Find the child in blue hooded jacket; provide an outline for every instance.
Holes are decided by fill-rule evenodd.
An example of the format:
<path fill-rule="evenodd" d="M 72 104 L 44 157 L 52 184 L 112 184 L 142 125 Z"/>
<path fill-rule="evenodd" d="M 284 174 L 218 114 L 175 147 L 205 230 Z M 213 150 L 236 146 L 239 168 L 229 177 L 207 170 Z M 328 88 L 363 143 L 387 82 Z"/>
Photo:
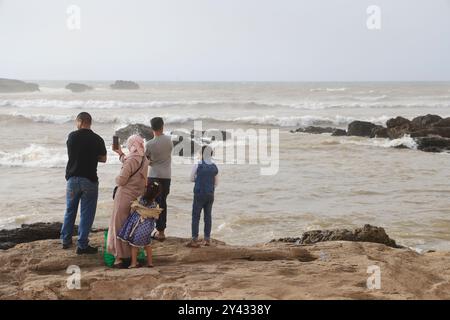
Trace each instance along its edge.
<path fill-rule="evenodd" d="M 218 167 L 212 162 L 213 151 L 210 146 L 203 146 L 201 150 L 201 159 L 193 168 L 191 174 L 191 181 L 195 183 L 194 188 L 194 195 L 192 213 L 192 240 L 188 243 L 188 247 L 199 248 L 200 244 L 198 240 L 201 211 L 203 210 L 204 216 L 204 246 L 210 246 L 211 244 L 212 212 L 212 207 L 214 200 L 214 196 L 215 188 L 218 183 Z"/>

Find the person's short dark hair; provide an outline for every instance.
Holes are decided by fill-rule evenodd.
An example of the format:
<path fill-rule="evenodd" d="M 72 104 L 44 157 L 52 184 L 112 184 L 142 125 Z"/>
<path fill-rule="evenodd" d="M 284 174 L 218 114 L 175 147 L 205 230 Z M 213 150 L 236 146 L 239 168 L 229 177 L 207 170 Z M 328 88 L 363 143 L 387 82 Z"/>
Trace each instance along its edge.
<path fill-rule="evenodd" d="M 204 145 L 203 147 L 202 145 L 202 160 L 211 160 L 211 159 L 213 155 L 213 149 L 209 146 L 208 145 Z"/>
<path fill-rule="evenodd" d="M 163 129 L 164 123 L 163 119 L 160 117 L 155 117 L 151 119 L 150 123 L 153 130 L 158 131 L 162 129 Z"/>
<path fill-rule="evenodd" d="M 90 114 L 86 112 L 82 112 L 80 113 L 79 113 L 76 119 L 76 120 L 81 122 L 82 124 L 91 125 L 92 123 L 92 118 Z"/>

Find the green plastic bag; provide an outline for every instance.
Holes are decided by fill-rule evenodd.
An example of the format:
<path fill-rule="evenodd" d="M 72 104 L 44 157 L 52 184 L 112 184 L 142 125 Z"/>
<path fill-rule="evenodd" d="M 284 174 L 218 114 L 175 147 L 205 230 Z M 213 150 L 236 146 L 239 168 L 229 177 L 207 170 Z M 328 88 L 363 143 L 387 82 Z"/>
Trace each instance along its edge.
<path fill-rule="evenodd" d="M 106 266 L 111 267 L 113 267 L 115 260 L 115 256 L 107 252 L 107 245 L 108 231 L 107 229 L 104 233 L 104 251 L 103 255 L 104 261 Z M 142 247 L 139 251 L 137 261 L 144 262 L 146 261 L 146 257 L 145 250 L 142 249 Z"/>
<path fill-rule="evenodd" d="M 145 250 L 144 250 L 141 248 L 140 248 L 137 259 L 138 259 L 139 262 L 145 262 L 146 260 L 146 255 Z"/>
<path fill-rule="evenodd" d="M 111 254 L 107 252 L 107 246 L 108 230 L 104 231 L 104 251 L 103 255 L 104 261 L 106 266 L 111 267 L 114 265 L 115 259 L 114 255 Z"/>

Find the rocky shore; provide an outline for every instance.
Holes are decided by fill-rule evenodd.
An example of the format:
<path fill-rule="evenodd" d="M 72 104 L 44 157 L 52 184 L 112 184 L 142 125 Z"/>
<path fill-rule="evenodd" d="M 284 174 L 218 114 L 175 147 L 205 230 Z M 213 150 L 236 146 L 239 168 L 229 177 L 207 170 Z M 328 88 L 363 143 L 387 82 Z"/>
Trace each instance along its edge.
<path fill-rule="evenodd" d="M 438 115 L 427 114 L 427 115 L 415 117 L 411 120 L 401 117 L 392 118 L 387 121 L 385 126 L 378 125 L 367 121 L 354 121 L 349 124 L 347 130 L 336 128 L 311 126 L 290 131 L 294 133 L 298 132 L 316 134 L 329 133 L 333 136 L 357 136 L 371 138 L 387 138 L 392 140 L 401 138 L 405 136 L 409 136 L 416 142 L 418 150 L 429 152 L 441 152 L 450 151 L 450 118 L 443 118 Z M 403 144 L 399 144 L 396 148 L 408 148 Z"/>
<path fill-rule="evenodd" d="M 102 254 L 87 256 L 77 256 L 73 250 L 62 250 L 57 239 L 41 240 L 18 244 L 9 250 L 0 250 L 0 299 L 450 299 L 450 253 L 440 252 L 428 252 L 422 255 L 406 248 L 399 248 L 383 229 L 367 225 L 354 230 L 328 230 L 308 232 L 297 238 L 280 239 L 264 244 L 249 246 L 231 246 L 219 241 L 213 241 L 213 246 L 194 249 L 185 247 L 186 239 L 170 237 L 163 243 L 154 243 L 154 268 L 128 270 L 109 269 L 103 265 Z M 367 288 L 368 270 L 370 266 L 380 267 L 381 285 L 379 289 Z M 68 282 L 73 285 L 70 270 L 81 270 L 80 287 L 67 286 Z M 92 234 L 91 241 L 94 245 L 102 247 L 104 241 L 102 232 Z"/>

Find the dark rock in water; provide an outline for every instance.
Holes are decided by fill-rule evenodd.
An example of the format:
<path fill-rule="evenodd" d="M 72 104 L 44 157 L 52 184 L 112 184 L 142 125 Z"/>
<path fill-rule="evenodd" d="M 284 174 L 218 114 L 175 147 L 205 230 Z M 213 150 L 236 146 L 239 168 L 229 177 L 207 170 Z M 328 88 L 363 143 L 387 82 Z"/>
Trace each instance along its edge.
<path fill-rule="evenodd" d="M 74 93 L 79 93 L 87 91 L 90 91 L 94 89 L 90 86 L 84 84 L 76 83 L 69 83 L 65 88 L 72 91 Z"/>
<path fill-rule="evenodd" d="M 347 136 L 347 131 L 343 129 L 336 129 L 332 132 L 332 136 Z"/>
<path fill-rule="evenodd" d="M 388 129 L 382 126 L 376 126 L 372 131 L 372 133 L 371 137 L 378 138 L 389 138 L 388 131 Z"/>
<path fill-rule="evenodd" d="M 303 128 L 299 128 L 297 129 L 293 132 L 307 133 L 314 134 L 333 133 L 336 129 L 337 128 L 327 127 L 312 126 L 308 126 Z"/>
<path fill-rule="evenodd" d="M 63 224 L 59 222 L 47 223 L 39 223 L 29 224 L 22 224 L 20 228 L 13 229 L 9 230 L 0 230 L 0 249 L 5 250 L 9 249 L 20 243 L 26 243 L 34 241 L 50 239 L 60 239 L 60 231 Z M 92 229 L 91 232 L 100 232 L 106 229 Z M 78 226 L 74 226 L 74 236 L 78 231 Z"/>
<path fill-rule="evenodd" d="M 433 137 L 420 137 L 415 139 L 415 140 L 417 144 L 417 148 L 422 151 L 429 152 L 439 152 L 450 151 L 450 139 L 436 136 L 431 136 Z"/>
<path fill-rule="evenodd" d="M 135 134 L 139 134 L 142 137 L 147 141 L 153 139 L 153 132 L 150 126 L 149 126 L 142 124 L 130 124 L 123 128 L 118 129 L 115 133 L 115 135 L 119 137 L 119 143 L 121 144 L 125 143 L 130 136 Z"/>
<path fill-rule="evenodd" d="M 132 81 L 128 81 L 118 80 L 113 84 L 109 86 L 113 89 L 128 90 L 135 90 L 140 89 L 140 86 L 136 83 Z"/>
<path fill-rule="evenodd" d="M 411 121 L 403 117 L 399 116 L 398 117 L 389 119 L 386 123 L 386 125 L 388 129 L 396 127 L 405 126 L 409 126 L 411 125 Z"/>
<path fill-rule="evenodd" d="M 58 222 L 54 223 L 46 223 L 24 224 L 20 228 L 9 230 L 0 230 L 0 249 L 6 250 L 15 246 L 16 244 L 48 239 L 58 239 L 60 236 L 60 232 L 62 224 Z"/>
<path fill-rule="evenodd" d="M 446 118 L 445 118 L 436 123 L 433 124 L 433 127 L 450 127 L 450 117 Z"/>
<path fill-rule="evenodd" d="M 405 118 L 401 117 L 398 117 L 390 119 L 386 122 L 387 128 L 388 135 L 390 139 L 396 139 L 400 138 L 406 134 L 410 134 L 412 127 L 412 122 L 409 120 Z"/>
<path fill-rule="evenodd" d="M 276 240 L 272 240 L 272 242 L 293 242 L 304 245 L 313 244 L 326 241 L 343 241 L 366 242 L 378 243 L 395 248 L 400 248 L 393 239 L 388 236 L 383 228 L 367 224 L 362 228 L 357 228 L 352 231 L 347 229 L 325 230 L 317 230 L 305 232 L 300 238 L 284 238 Z"/>
<path fill-rule="evenodd" d="M 434 115 L 429 114 L 424 116 L 419 116 L 415 118 L 411 121 L 412 127 L 414 130 L 418 130 L 425 129 L 429 128 L 442 120 L 442 116 Z"/>
<path fill-rule="evenodd" d="M 0 93 L 11 93 L 26 92 L 30 92 L 39 91 L 39 85 L 37 84 L 24 82 L 19 80 L 8 79 L 4 79 L 0 78 Z"/>
<path fill-rule="evenodd" d="M 377 126 L 374 124 L 370 122 L 364 121 L 352 121 L 348 126 L 347 135 L 350 136 L 371 137 L 372 137 L 373 133 L 373 131 Z"/>
<path fill-rule="evenodd" d="M 450 138 L 450 127 L 432 127 L 432 128 L 415 131 L 410 133 L 410 136 L 414 138 L 418 137 L 435 136 L 439 136 L 447 138 Z"/>

